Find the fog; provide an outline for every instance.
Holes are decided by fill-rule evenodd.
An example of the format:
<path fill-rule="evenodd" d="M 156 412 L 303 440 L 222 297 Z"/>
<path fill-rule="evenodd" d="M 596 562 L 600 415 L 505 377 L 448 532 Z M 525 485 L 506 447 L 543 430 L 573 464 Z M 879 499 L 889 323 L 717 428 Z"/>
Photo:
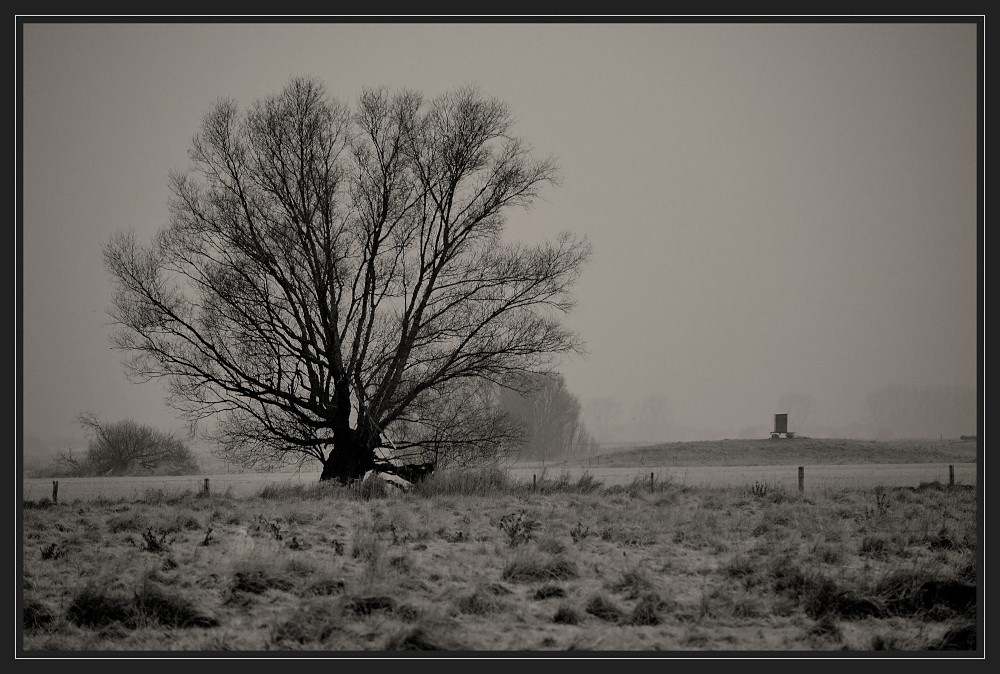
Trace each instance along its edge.
<path fill-rule="evenodd" d="M 594 252 L 574 292 L 579 304 L 566 320 L 587 342 L 587 355 L 565 359 L 561 369 L 590 429 L 603 443 L 767 436 L 776 412 L 788 412 L 790 430 L 815 437 L 953 436 L 976 433 L 981 296 L 977 176 L 977 52 L 975 23 L 786 23 L 225 24 L 27 23 L 23 33 L 23 179 L 19 269 L 20 429 L 28 452 L 56 451 L 81 441 L 77 415 L 88 410 L 108 419 L 129 418 L 167 430 L 183 430 L 157 383 L 129 384 L 109 340 L 110 283 L 101 252 L 111 233 L 130 228 L 146 243 L 167 220 L 168 172 L 187 168 L 187 151 L 203 115 L 220 96 L 243 102 L 279 91 L 293 75 L 317 76 L 340 100 L 351 101 L 367 86 L 410 87 L 432 96 L 469 82 L 509 103 L 518 121 L 513 131 L 560 164 L 561 181 L 529 210 L 510 212 L 508 238 L 538 241 L 567 229 L 590 238 Z"/>

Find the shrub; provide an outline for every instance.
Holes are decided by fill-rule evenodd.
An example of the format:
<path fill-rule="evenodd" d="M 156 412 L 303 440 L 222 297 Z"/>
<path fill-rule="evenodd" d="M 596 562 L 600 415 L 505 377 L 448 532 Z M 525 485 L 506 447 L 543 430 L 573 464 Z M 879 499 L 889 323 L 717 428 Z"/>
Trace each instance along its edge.
<path fill-rule="evenodd" d="M 70 468 L 75 475 L 190 475 L 199 473 L 197 462 L 191 450 L 176 436 L 130 420 L 107 422 L 100 420 L 95 414 L 86 413 L 79 415 L 78 420 L 90 437 L 86 456 L 78 462 L 70 455 L 60 456 L 57 460 L 61 466 Z"/>
<path fill-rule="evenodd" d="M 512 548 L 532 540 L 534 530 L 541 526 L 539 522 L 528 517 L 524 511 L 519 511 L 501 517 L 498 526 L 506 535 L 508 543 Z"/>
<path fill-rule="evenodd" d="M 55 542 L 40 550 L 42 560 L 57 559 L 61 556 L 63 551 L 59 548 Z"/>
<path fill-rule="evenodd" d="M 569 532 L 574 543 L 578 543 L 589 535 L 590 531 L 589 527 L 584 527 L 579 521 Z"/>
<path fill-rule="evenodd" d="M 770 486 L 766 481 L 756 481 L 745 489 L 745 494 L 750 497 L 757 498 L 763 498 L 767 496 Z"/>
<path fill-rule="evenodd" d="M 143 538 L 145 545 L 145 549 L 150 552 L 158 553 L 168 550 L 168 544 L 166 540 L 168 534 L 164 532 L 158 537 L 153 533 L 152 528 L 148 528 L 146 532 L 143 534 Z"/>

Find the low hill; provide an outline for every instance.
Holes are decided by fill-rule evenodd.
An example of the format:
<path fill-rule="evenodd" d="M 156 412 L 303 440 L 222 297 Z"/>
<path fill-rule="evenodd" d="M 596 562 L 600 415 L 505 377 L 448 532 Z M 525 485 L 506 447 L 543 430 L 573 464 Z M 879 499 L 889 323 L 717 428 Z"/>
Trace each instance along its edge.
<path fill-rule="evenodd" d="M 976 461 L 977 442 L 973 440 L 943 439 L 888 440 L 888 441 L 801 437 L 774 439 L 734 439 L 664 443 L 639 447 L 600 455 L 592 460 L 601 466 L 624 467 L 640 465 L 665 466 L 758 465 L 813 464 L 910 463 L 960 463 Z"/>

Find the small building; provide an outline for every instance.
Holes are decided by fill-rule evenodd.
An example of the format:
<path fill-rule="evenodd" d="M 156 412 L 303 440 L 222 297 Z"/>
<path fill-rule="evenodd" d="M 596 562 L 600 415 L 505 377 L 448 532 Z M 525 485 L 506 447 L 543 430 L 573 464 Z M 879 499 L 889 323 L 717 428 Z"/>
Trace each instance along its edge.
<path fill-rule="evenodd" d="M 783 437 L 788 438 L 794 438 L 794 432 L 788 432 L 788 413 L 776 413 L 774 416 L 774 429 L 769 436 L 773 439 Z"/>

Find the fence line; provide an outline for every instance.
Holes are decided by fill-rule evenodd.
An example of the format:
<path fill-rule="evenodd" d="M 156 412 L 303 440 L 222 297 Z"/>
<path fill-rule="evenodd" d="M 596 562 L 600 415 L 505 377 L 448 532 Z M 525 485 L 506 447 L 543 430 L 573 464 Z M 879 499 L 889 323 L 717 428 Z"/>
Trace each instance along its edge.
<path fill-rule="evenodd" d="M 506 472 L 514 481 L 529 481 L 533 488 L 553 482 L 588 477 L 606 487 L 647 482 L 651 491 L 663 483 L 722 488 L 751 487 L 756 483 L 765 483 L 768 487 L 794 489 L 796 468 L 799 493 L 834 488 L 856 488 L 916 486 L 923 482 L 940 482 L 944 484 L 956 484 L 956 464 L 861 464 L 853 466 L 832 464 L 821 466 L 762 466 L 740 467 L 718 466 L 696 467 L 662 467 L 649 473 L 648 483 L 643 470 L 629 469 L 591 471 L 587 468 L 532 469 L 511 467 Z M 140 495 L 147 491 L 230 493 L 234 495 L 251 495 L 269 485 L 316 483 L 319 473 L 249 473 L 202 476 L 168 476 L 121 478 L 28 478 L 23 481 L 23 500 L 41 500 L 48 497 L 55 503 L 60 497 L 64 502 L 82 498 L 115 498 Z M 976 464 L 959 464 L 959 483 L 976 484 Z M 854 473 L 841 472 L 846 468 L 854 468 Z"/>

